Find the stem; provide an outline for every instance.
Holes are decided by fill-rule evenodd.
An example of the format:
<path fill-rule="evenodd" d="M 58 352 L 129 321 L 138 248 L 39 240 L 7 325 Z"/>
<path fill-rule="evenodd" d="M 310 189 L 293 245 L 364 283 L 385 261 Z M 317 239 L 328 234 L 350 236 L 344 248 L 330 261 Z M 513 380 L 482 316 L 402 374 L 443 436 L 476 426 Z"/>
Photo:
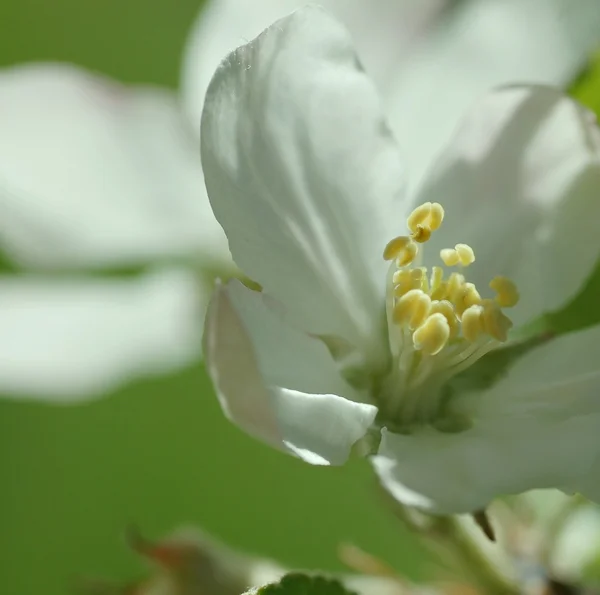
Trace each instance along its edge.
<path fill-rule="evenodd" d="M 444 552 L 450 555 L 457 566 L 487 595 L 519 595 L 519 589 L 500 574 L 488 558 L 461 526 L 454 517 L 440 517 L 435 519 L 429 532 L 431 536 L 426 540 L 438 551 L 441 544 L 444 548 Z"/>
<path fill-rule="evenodd" d="M 426 515 L 416 515 L 394 500 L 390 499 L 393 503 L 393 510 L 397 517 L 405 523 L 413 532 L 417 533 L 425 545 L 436 554 L 446 558 L 450 557 L 454 568 L 458 570 L 486 595 L 520 595 L 520 590 L 498 571 L 483 552 L 454 517 L 433 517 Z"/>

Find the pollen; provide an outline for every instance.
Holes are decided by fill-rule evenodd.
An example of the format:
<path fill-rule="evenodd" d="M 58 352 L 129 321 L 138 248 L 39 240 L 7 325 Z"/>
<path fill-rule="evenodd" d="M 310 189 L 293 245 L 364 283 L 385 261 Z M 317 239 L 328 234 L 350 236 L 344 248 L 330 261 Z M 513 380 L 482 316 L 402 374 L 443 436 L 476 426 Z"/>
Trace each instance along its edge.
<path fill-rule="evenodd" d="M 413 342 L 414 346 L 417 351 L 422 351 L 428 355 L 436 355 L 445 347 L 450 337 L 450 329 L 446 317 L 440 313 L 434 313 L 425 320 L 422 325 L 417 328 L 413 334 Z"/>
<path fill-rule="evenodd" d="M 412 265 L 420 251 L 443 222 L 444 210 L 440 204 L 427 202 L 414 209 L 405 221 L 410 235 L 399 236 L 391 240 L 384 249 L 384 259 L 391 261 L 388 293 L 388 321 L 391 326 L 390 337 L 399 344 L 396 353 L 403 353 L 408 349 L 421 353 L 421 357 L 435 356 L 442 353 L 449 354 L 440 361 L 453 362 L 472 361 L 498 344 L 506 341 L 512 323 L 502 310 L 517 305 L 519 294 L 514 282 L 505 277 L 495 276 L 489 285 L 495 296 L 483 297 L 476 285 L 467 279 L 466 268 L 475 262 L 476 256 L 472 247 L 464 243 L 457 243 L 454 248 L 443 249 L 439 254 L 441 262 L 430 268 Z M 460 267 L 459 272 L 446 272 L 446 267 Z M 408 361 L 405 356 L 403 366 Z"/>
<path fill-rule="evenodd" d="M 512 323 L 508 317 L 503 313 L 498 305 L 493 300 L 485 300 L 483 306 L 483 312 L 482 316 L 483 328 L 486 333 L 501 342 L 506 342 L 508 332 L 512 326 Z"/>
<path fill-rule="evenodd" d="M 400 298 L 396 304 L 394 310 L 394 319 L 398 324 L 405 325 L 411 330 L 414 330 L 422 325 L 425 321 L 431 309 L 431 300 L 430 296 L 421 290 L 417 289 L 412 289 Z"/>
<path fill-rule="evenodd" d="M 383 255 L 384 260 L 389 261 L 397 258 L 407 246 L 411 243 L 411 239 L 407 236 L 399 236 L 389 241 L 384 250 Z"/>
<path fill-rule="evenodd" d="M 442 249 L 440 252 L 440 256 L 445 265 L 449 267 L 458 265 L 460 262 L 460 257 L 455 249 Z"/>
<path fill-rule="evenodd" d="M 418 252 L 418 247 L 416 243 L 411 240 L 396 256 L 396 263 L 398 267 L 406 266 L 412 263 L 416 257 Z"/>
<path fill-rule="evenodd" d="M 446 266 L 455 266 L 459 265 L 463 267 L 467 267 L 475 261 L 475 255 L 473 250 L 468 244 L 457 244 L 454 249 L 442 249 L 440 252 L 440 257 Z"/>
<path fill-rule="evenodd" d="M 449 327 L 451 339 L 458 335 L 460 328 L 460 323 L 456 315 L 455 309 L 451 302 L 444 300 L 439 301 L 437 300 L 432 302 L 430 310 L 431 314 L 437 313 L 441 314 L 445 317 Z"/>
<path fill-rule="evenodd" d="M 458 244 L 455 246 L 455 250 L 459 258 L 460 264 L 464 267 L 468 266 L 475 261 L 475 255 L 473 249 L 469 245 L 465 244 Z"/>
<path fill-rule="evenodd" d="M 414 237 L 425 232 L 430 236 L 432 232 L 436 230 L 440 227 L 444 217 L 444 208 L 438 203 L 427 202 L 415 208 L 407 219 L 407 225 Z"/>
<path fill-rule="evenodd" d="M 495 302 L 501 307 L 513 307 L 519 302 L 519 293 L 514 283 L 510 279 L 500 276 L 496 276 L 489 284 L 490 288 L 496 292 Z"/>
<path fill-rule="evenodd" d="M 466 309 L 461 318 L 461 323 L 463 335 L 466 340 L 472 343 L 476 341 L 483 332 L 483 322 L 482 318 L 483 312 L 483 307 L 477 305 L 473 305 Z"/>

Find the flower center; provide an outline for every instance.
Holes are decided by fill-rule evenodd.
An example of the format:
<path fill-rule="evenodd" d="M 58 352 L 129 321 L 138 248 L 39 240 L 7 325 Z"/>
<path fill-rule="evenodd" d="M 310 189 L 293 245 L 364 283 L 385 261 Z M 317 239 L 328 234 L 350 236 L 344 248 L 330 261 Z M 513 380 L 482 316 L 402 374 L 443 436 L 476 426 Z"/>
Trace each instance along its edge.
<path fill-rule="evenodd" d="M 448 273 L 443 266 L 434 266 L 429 270 L 423 266 L 412 266 L 419 253 L 420 248 L 442 224 L 445 212 L 440 204 L 428 202 L 416 208 L 408 217 L 407 224 L 410 234 L 392 239 L 384 249 L 384 259 L 390 261 L 386 292 L 386 305 L 392 369 L 381 389 L 381 409 L 386 417 L 401 425 L 432 422 L 439 413 L 443 385 L 450 378 L 470 366 L 485 354 L 507 340 L 507 335 L 512 323 L 502 309 L 515 306 L 519 298 L 517 289 L 513 282 L 504 277 L 494 277 L 489 285 L 496 295 L 492 298 L 483 298 L 475 285 L 467 281 L 465 269 L 475 261 L 475 252 L 466 244 L 457 244 L 440 252 L 441 264 L 449 268 L 458 266 L 458 271 Z"/>

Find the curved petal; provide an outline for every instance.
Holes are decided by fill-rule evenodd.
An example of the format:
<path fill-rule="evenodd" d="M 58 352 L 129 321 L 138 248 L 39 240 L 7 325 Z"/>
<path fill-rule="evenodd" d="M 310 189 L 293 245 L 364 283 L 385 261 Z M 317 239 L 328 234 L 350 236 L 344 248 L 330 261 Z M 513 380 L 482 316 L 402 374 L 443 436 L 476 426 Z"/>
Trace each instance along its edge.
<path fill-rule="evenodd" d="M 376 93 L 359 66 L 346 31 L 320 8 L 308 7 L 273 25 L 253 42 L 238 49 L 223 62 L 212 81 L 204 108 L 201 139 L 203 168 L 212 209 L 225 230 L 235 262 L 289 309 L 295 323 L 308 332 L 339 335 L 358 345 L 377 346 L 382 327 L 386 265 L 381 254 L 386 241 L 397 234 L 403 211 L 402 167 L 394 144 L 381 114 Z"/>
<path fill-rule="evenodd" d="M 590 496 L 590 481 L 598 487 L 597 475 L 591 475 L 592 466 L 599 456 L 600 406 L 598 399 L 600 376 L 595 355 L 600 337 L 600 327 L 564 336 L 520 359 L 504 380 L 472 402 L 476 409 L 473 426 L 463 433 L 445 434 L 428 428 L 407 437 L 384 432 L 379 454 L 373 459 L 374 466 L 384 484 L 394 496 L 405 503 L 443 513 L 470 512 L 484 507 L 494 498 L 500 495 L 517 493 L 536 488 L 557 488 L 567 491 L 586 491 Z M 599 489 L 593 493 L 598 498 Z"/>
<path fill-rule="evenodd" d="M 199 357 L 203 296 L 193 275 L 179 270 L 166 270 L 146 275 L 140 279 L 105 280 L 91 279 L 50 280 L 36 277 L 0 278 L 0 392 L 15 398 L 42 399 L 54 402 L 75 402 L 100 396 L 134 377 L 162 374 L 187 365 Z"/>
<path fill-rule="evenodd" d="M 243 287 L 237 280 L 217 288 L 210 304 L 205 325 L 204 344 L 207 366 L 226 416 L 250 434 L 282 450 L 292 453 L 313 464 L 342 464 L 348 458 L 352 445 L 363 436 L 374 420 L 377 410 L 375 406 L 353 401 L 359 397 L 340 377 L 334 362 L 322 343 L 288 326 L 282 315 L 268 306 L 268 297 Z"/>
<path fill-rule="evenodd" d="M 430 174 L 417 197 L 417 203 L 436 199 L 446 207 L 446 220 L 424 249 L 431 257 L 438 258 L 439 250 L 463 241 L 474 248 L 477 260 L 465 273 L 483 290 L 495 275 L 504 275 L 514 279 L 522 298 L 512 317 L 517 324 L 561 306 L 577 293 L 594 266 L 600 252 L 600 202 L 596 193 L 600 182 L 600 132 L 590 112 L 557 91 L 542 87 L 509 87 L 489 94 L 470 113 Z"/>
<path fill-rule="evenodd" d="M 0 224 L 0 243 L 19 261 L 38 267 L 89 266 L 134 262 L 161 257 L 192 257 L 212 261 L 228 261 L 228 252 L 223 232 L 213 216 L 205 193 L 198 150 L 194 139 L 180 115 L 176 98 L 167 91 L 147 88 L 131 89 L 66 65 L 35 64 L 3 71 L 0 75 L 0 196 L 3 214 Z"/>
<path fill-rule="evenodd" d="M 419 187 L 433 159 L 447 142 L 460 120 L 473 103 L 495 86 L 525 82 L 564 87 L 576 77 L 600 41 L 600 4 L 595 0 L 504 0 L 497 1 L 463 0 L 454 4 L 421 39 L 398 70 L 390 76 L 389 90 L 385 95 L 386 112 L 404 155 L 410 175 L 411 188 Z M 438 97 L 438 101 L 423 100 Z"/>
<path fill-rule="evenodd" d="M 307 4 L 306 0 L 262 0 L 258 3 L 251 3 L 246 0 L 210 0 L 203 8 L 191 30 L 184 53 L 181 80 L 181 92 L 183 104 L 194 130 L 200 132 L 201 113 L 208 84 L 218 65 L 227 54 L 256 36 L 276 20 Z M 448 3 L 448 0 L 381 0 L 374 6 L 361 0 L 322 0 L 321 4 L 333 13 L 351 32 L 361 61 L 382 93 L 396 80 L 390 73 L 399 71 L 399 66 L 410 54 L 410 49 L 423 31 L 428 29 Z"/>

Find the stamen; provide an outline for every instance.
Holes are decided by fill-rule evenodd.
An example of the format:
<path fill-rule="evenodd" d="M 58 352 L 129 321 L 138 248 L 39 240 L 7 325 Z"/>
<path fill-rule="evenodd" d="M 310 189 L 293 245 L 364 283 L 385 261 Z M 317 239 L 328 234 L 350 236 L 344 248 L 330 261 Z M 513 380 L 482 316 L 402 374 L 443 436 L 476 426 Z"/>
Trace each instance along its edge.
<path fill-rule="evenodd" d="M 437 289 L 431 292 L 431 296 L 433 300 L 442 300 L 446 298 L 448 291 L 447 289 L 449 284 L 445 281 L 441 281 Z"/>
<path fill-rule="evenodd" d="M 466 267 L 473 263 L 475 260 L 475 255 L 473 250 L 468 244 L 457 244 L 454 249 L 442 249 L 440 252 L 440 257 L 446 266 L 455 266 L 460 264 L 461 266 Z"/>
<path fill-rule="evenodd" d="M 400 298 L 409 291 L 413 289 L 421 289 L 420 281 L 413 276 L 413 271 L 410 269 L 402 269 L 395 272 L 393 277 L 394 291 L 394 296 Z"/>
<path fill-rule="evenodd" d="M 431 297 L 419 289 L 413 289 L 408 292 L 399 299 L 394 308 L 393 317 L 394 321 L 398 324 L 407 326 L 410 330 L 414 330 L 423 324 L 429 314 L 431 306 Z"/>
<path fill-rule="evenodd" d="M 473 305 L 466 309 L 463 314 L 461 320 L 461 326 L 463 335 L 466 340 L 472 343 L 476 341 L 483 331 L 482 315 L 484 310 L 480 305 Z"/>
<path fill-rule="evenodd" d="M 427 202 L 419 206 L 414 209 L 407 219 L 407 225 L 409 229 L 413 234 L 417 233 L 419 226 L 423 226 L 430 216 L 432 208 L 432 202 Z"/>
<path fill-rule="evenodd" d="M 418 252 L 418 248 L 417 244 L 411 241 L 396 255 L 396 263 L 398 267 L 406 266 L 412 263 L 416 256 Z"/>
<path fill-rule="evenodd" d="M 518 302 L 520 296 L 515 284 L 508 278 L 501 276 L 497 276 L 489 283 L 489 287 L 497 293 L 495 300 L 500 307 L 514 307 Z"/>
<path fill-rule="evenodd" d="M 384 260 L 389 261 L 394 259 L 398 257 L 405 248 L 411 243 L 411 239 L 407 236 L 399 236 L 389 241 L 384 250 L 383 255 Z"/>
<path fill-rule="evenodd" d="M 428 226 L 418 225 L 416 229 L 411 236 L 413 240 L 419 243 L 425 243 L 430 239 L 432 231 Z"/>
<path fill-rule="evenodd" d="M 451 339 L 457 336 L 459 332 L 459 321 L 456 315 L 454 308 L 450 302 L 446 300 L 442 300 L 440 301 L 432 301 L 431 308 L 431 314 L 438 313 L 442 314 L 446 319 L 450 329 L 450 339 Z"/>
<path fill-rule="evenodd" d="M 430 284 L 431 282 L 431 291 L 433 295 L 442 284 L 443 274 L 443 269 L 438 266 L 434 266 L 432 269 Z"/>
<path fill-rule="evenodd" d="M 507 339 L 512 324 L 501 308 L 514 306 L 520 297 L 515 284 L 505 277 L 496 277 L 489 283 L 496 296 L 492 299 L 483 299 L 474 283 L 468 282 L 462 269 L 444 278 L 443 266 L 434 266 L 429 270 L 425 266 L 411 267 L 421 247 L 441 225 L 445 213 L 440 204 L 427 202 L 414 209 L 406 221 L 411 235 L 395 237 L 386 245 L 383 257 L 391 262 L 387 277 L 386 304 L 390 349 L 394 363 L 390 394 L 390 399 L 399 394 L 403 395 L 402 413 L 410 419 L 419 408 L 419 415 L 428 418 L 432 413 L 440 387 L 445 381 L 466 368 Z M 469 267 L 475 260 L 475 253 L 468 244 L 460 243 L 453 248 L 440 250 L 441 261 L 447 266 Z"/>
<path fill-rule="evenodd" d="M 442 260 L 446 266 L 457 266 L 460 262 L 460 257 L 455 249 L 442 249 L 440 252 L 440 256 Z"/>
<path fill-rule="evenodd" d="M 441 351 L 449 340 L 450 334 L 450 328 L 445 316 L 440 313 L 434 313 L 428 317 L 425 321 L 413 334 L 413 340 L 414 348 L 428 355 L 435 355 Z"/>
<path fill-rule="evenodd" d="M 455 246 L 455 250 L 460 260 L 460 264 L 464 267 L 468 266 L 475 261 L 475 255 L 473 249 L 469 245 L 465 244 L 458 244 Z"/>
<path fill-rule="evenodd" d="M 414 209 L 407 219 L 407 226 L 411 232 L 411 236 L 414 241 L 420 243 L 425 243 L 430 239 L 432 232 L 438 229 L 443 221 L 444 213 L 443 207 L 438 203 L 427 202 Z"/>
<path fill-rule="evenodd" d="M 458 316 L 460 317 L 466 309 L 473 305 L 479 305 L 482 300 L 474 284 L 470 283 L 464 283 L 455 291 L 453 302 Z"/>
<path fill-rule="evenodd" d="M 452 273 L 449 278 L 447 288 L 446 295 L 450 301 L 454 304 L 460 299 L 461 295 L 462 289 L 465 283 L 465 278 L 462 274 L 456 273 Z"/>
<path fill-rule="evenodd" d="M 507 339 L 508 332 L 512 327 L 512 323 L 508 317 L 504 315 L 497 304 L 491 300 L 483 300 L 482 304 L 484 309 L 482 316 L 483 328 L 485 332 L 500 342 L 505 342 Z"/>
<path fill-rule="evenodd" d="M 438 230 L 441 225 L 444 218 L 444 210 L 441 204 L 437 203 L 432 203 L 430 215 L 428 223 L 431 230 L 432 231 Z"/>
<path fill-rule="evenodd" d="M 427 274 L 427 268 L 425 267 L 420 267 L 418 270 L 420 271 L 420 275 L 419 277 L 420 283 L 420 287 L 424 292 L 429 294 L 430 292 L 429 282 Z"/>

